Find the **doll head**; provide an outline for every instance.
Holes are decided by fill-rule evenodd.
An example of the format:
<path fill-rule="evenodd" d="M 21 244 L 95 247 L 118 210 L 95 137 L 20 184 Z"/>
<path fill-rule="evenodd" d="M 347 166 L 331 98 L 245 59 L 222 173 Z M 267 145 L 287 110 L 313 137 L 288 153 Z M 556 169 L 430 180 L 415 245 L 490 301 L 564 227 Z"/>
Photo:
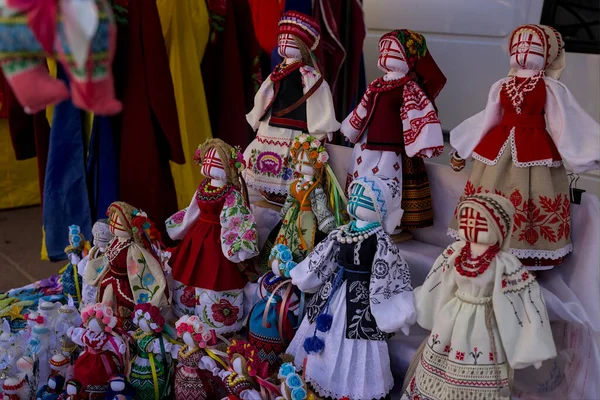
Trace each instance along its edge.
<path fill-rule="evenodd" d="M 110 232 L 115 236 L 124 239 L 128 239 L 132 238 L 137 245 L 145 248 L 153 254 L 155 253 L 147 239 L 160 241 L 160 234 L 153 223 L 142 210 L 137 209 L 126 203 L 120 202 L 113 202 L 109 207 L 107 211 L 107 215 L 109 219 Z"/>
<path fill-rule="evenodd" d="M 546 71 L 546 75 L 558 79 L 565 66 L 565 60 L 564 43 L 560 34 L 554 28 L 543 25 L 523 25 L 514 30 L 509 40 L 510 62 L 511 70 L 509 75 L 514 75 L 519 70 Z"/>
<path fill-rule="evenodd" d="M 137 304 L 134 309 L 133 319 L 133 323 L 145 332 L 153 332 L 158 333 L 162 332 L 165 321 L 160 312 L 159 308 L 149 303 L 143 303 L 141 304 Z"/>
<path fill-rule="evenodd" d="M 101 248 L 105 248 L 110 242 L 114 236 L 109 225 L 108 220 L 102 219 L 94 223 L 92 230 L 93 239 L 94 243 L 93 244 Z"/>
<path fill-rule="evenodd" d="M 124 375 L 116 374 L 117 375 L 112 375 L 109 380 L 109 384 L 112 391 L 116 393 L 120 393 L 124 391 L 127 385 L 126 384 L 126 379 Z"/>
<path fill-rule="evenodd" d="M 14 377 L 7 377 L 2 384 L 2 393 L 4 394 L 4 398 L 7 398 L 11 400 L 16 399 L 25 400 L 29 398 L 28 395 L 30 391 L 26 375 L 24 374 L 19 374 Z"/>
<path fill-rule="evenodd" d="M 241 150 L 233 147 L 229 145 L 220 139 L 210 139 L 198 147 L 194 160 L 197 164 L 201 165 L 201 171 L 203 175 L 209 178 L 224 181 L 237 187 L 240 187 L 241 177 L 241 172 L 246 166 Z"/>
<path fill-rule="evenodd" d="M 379 41 L 379 47 L 378 68 L 384 72 L 399 72 L 403 74 L 407 74 L 414 69 L 419 58 L 423 57 L 427 52 L 427 48 L 425 38 L 421 34 L 408 30 L 404 29 L 390 32 L 382 36 Z"/>
<path fill-rule="evenodd" d="M 47 384 L 48 388 L 55 392 L 62 393 L 63 387 L 64 387 L 65 379 L 63 376 L 59 375 L 50 375 L 48 378 Z"/>
<path fill-rule="evenodd" d="M 268 374 L 268 362 L 262 361 L 257 348 L 246 341 L 234 339 L 228 347 L 227 352 L 232 369 L 240 376 L 267 378 Z"/>
<path fill-rule="evenodd" d="M 18 359 L 16 363 L 18 370 L 22 373 L 26 375 L 32 376 L 34 369 L 34 361 L 31 357 L 27 356 L 23 356 Z"/>
<path fill-rule="evenodd" d="M 461 240 L 469 242 L 487 245 L 491 245 L 498 244 L 503 251 L 507 251 L 512 233 L 513 223 L 514 207 L 510 201 L 502 196 L 491 194 L 479 194 L 464 198 L 459 204 L 457 209 L 459 220 L 458 232 Z"/>
<path fill-rule="evenodd" d="M 132 237 L 131 213 L 134 208 L 125 203 L 119 202 L 114 202 L 109 207 L 107 214 L 109 218 L 109 228 L 111 233 L 115 236 L 120 238 L 127 239 Z"/>
<path fill-rule="evenodd" d="M 278 52 L 281 57 L 288 58 L 301 59 L 308 64 L 312 63 L 310 52 L 315 50 L 319 44 L 320 34 L 319 24 L 312 18 L 304 14 L 294 11 L 287 11 L 280 19 L 277 32 L 278 38 Z"/>
<path fill-rule="evenodd" d="M 68 299 L 67 304 L 61 305 L 58 310 L 57 325 L 57 329 L 60 328 L 58 324 L 65 324 L 65 331 L 71 326 L 77 326 L 81 325 L 81 317 L 79 312 L 77 308 L 74 303 L 72 296 L 68 295 Z"/>
<path fill-rule="evenodd" d="M 82 234 L 79 226 L 75 225 L 71 225 L 69 228 L 69 244 L 64 250 L 70 262 L 75 266 L 81 259 L 82 255 L 85 245 L 85 241 Z"/>
<path fill-rule="evenodd" d="M 383 228 L 387 233 L 391 234 L 400 223 L 402 212 L 401 204 L 402 192 L 400 185 L 392 179 L 380 176 L 369 175 L 356 178 L 350 185 L 348 189 L 349 198 L 347 210 L 350 215 L 359 220 L 367 222 L 380 222 Z"/>
<path fill-rule="evenodd" d="M 290 153 L 294 161 L 296 172 L 303 175 L 314 176 L 320 178 L 328 160 L 329 156 L 322 142 L 313 136 L 306 134 L 302 134 L 295 138 L 290 149 Z"/>
<path fill-rule="evenodd" d="M 49 362 L 51 371 L 54 375 L 64 375 L 67 371 L 67 370 L 70 365 L 70 361 L 67 357 L 62 354 L 54 354 Z M 62 384 L 61 387 L 62 390 Z"/>
<path fill-rule="evenodd" d="M 176 322 L 175 327 L 176 328 L 178 337 L 181 338 L 188 347 L 193 348 L 199 347 L 204 348 L 208 345 L 214 343 L 216 336 L 214 331 L 206 329 L 204 325 L 196 315 L 184 315 Z"/>
<path fill-rule="evenodd" d="M 82 386 L 80 382 L 74 379 L 72 379 L 66 382 L 66 393 L 69 395 L 73 396 L 77 395 L 81 392 L 82 388 Z"/>
<path fill-rule="evenodd" d="M 112 308 L 102 303 L 85 305 L 81 313 L 82 322 L 87 328 L 96 333 L 104 332 L 111 333 L 117 324 L 117 318 L 114 314 Z"/>
<path fill-rule="evenodd" d="M 276 276 L 283 276 L 289 279 L 290 275 L 290 271 L 298 264 L 293 260 L 292 254 L 290 250 L 286 245 L 281 244 L 277 244 L 271 249 L 268 265 L 270 265 L 273 272 Z"/>
<path fill-rule="evenodd" d="M 48 325 L 52 325 L 56 322 L 58 318 L 61 305 L 59 302 L 53 302 L 43 301 L 39 303 L 38 309 L 38 313 L 46 320 Z"/>

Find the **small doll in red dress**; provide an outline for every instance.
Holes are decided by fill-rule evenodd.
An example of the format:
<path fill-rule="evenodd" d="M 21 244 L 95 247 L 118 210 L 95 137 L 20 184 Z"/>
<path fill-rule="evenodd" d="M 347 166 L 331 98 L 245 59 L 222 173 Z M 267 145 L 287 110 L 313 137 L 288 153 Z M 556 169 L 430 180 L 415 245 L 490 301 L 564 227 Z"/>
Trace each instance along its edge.
<path fill-rule="evenodd" d="M 467 157 L 475 159 L 472 171 L 464 191 L 464 196 L 487 192 L 499 194 L 510 199 L 516 210 L 510 252 L 530 269 L 549 269 L 561 263 L 572 250 L 569 186 L 564 163 L 576 174 L 599 169 L 600 153 L 600 126 L 579 105 L 566 86 L 558 81 L 565 66 L 565 49 L 561 35 L 553 28 L 542 25 L 525 25 L 515 29 L 510 38 L 510 75 L 492 85 L 485 110 L 463 122 L 450 132 L 450 143 L 457 151 L 452 158 L 453 169 L 463 169 Z M 449 235 L 458 238 L 456 217 L 450 226 Z"/>
<path fill-rule="evenodd" d="M 422 228 L 433 224 L 433 210 L 428 177 L 423 159 L 439 156 L 443 151 L 442 128 L 433 102 L 446 83 L 446 79 L 429 52 L 424 35 L 403 28 L 387 33 L 379 39 L 378 68 L 386 74 L 370 83 L 360 103 L 342 123 L 341 132 L 350 141 L 355 144 L 352 161 L 348 175 L 348 184 L 359 176 L 374 175 L 392 178 L 402 186 L 402 213 L 397 225 L 404 229 Z"/>
<path fill-rule="evenodd" d="M 156 255 L 157 247 L 154 243 L 159 239 L 152 236 L 154 231 L 152 223 L 143 212 L 123 202 L 114 202 L 109 207 L 107 212 L 110 222 L 110 229 L 114 236 L 103 257 L 89 260 L 87 269 L 91 271 L 102 271 L 95 283 L 99 286 L 98 301 L 113 307 L 115 313 L 126 330 L 131 327 L 130 317 L 136 304 L 149 303 L 161 308 L 168 303 L 168 290 L 163 268 Z"/>
<path fill-rule="evenodd" d="M 70 328 L 68 332 L 74 343 L 83 347 L 84 351 L 75 362 L 74 369 L 74 378 L 81 383 L 87 395 L 91 398 L 103 399 L 108 387 L 109 378 L 113 375 L 123 372 L 124 356 L 127 352 L 127 346 L 120 336 L 114 333 L 114 329 L 117 325 L 117 319 L 111 307 L 101 303 L 89 305 L 83 308 L 81 315 L 84 327 L 78 328 Z"/>
<path fill-rule="evenodd" d="M 241 264 L 258 254 L 257 232 L 255 220 L 249 208 L 245 193 L 245 186 L 240 174 L 244 162 L 241 152 L 218 139 L 211 139 L 199 147 L 196 160 L 201 166 L 201 173 L 207 177 L 200 184 L 188 208 L 178 212 L 166 221 L 167 232 L 173 240 L 182 240 L 173 252 L 169 262 L 174 280 L 174 310 L 177 315 L 198 315 L 208 329 L 213 329 L 218 333 L 229 333 L 241 329 L 243 317 L 243 288 L 249 280 Z"/>
<path fill-rule="evenodd" d="M 31 397 L 31 388 L 27 380 L 27 376 L 23 373 L 19 373 L 16 377 L 7 377 L 2 384 L 3 400 L 29 400 Z"/>

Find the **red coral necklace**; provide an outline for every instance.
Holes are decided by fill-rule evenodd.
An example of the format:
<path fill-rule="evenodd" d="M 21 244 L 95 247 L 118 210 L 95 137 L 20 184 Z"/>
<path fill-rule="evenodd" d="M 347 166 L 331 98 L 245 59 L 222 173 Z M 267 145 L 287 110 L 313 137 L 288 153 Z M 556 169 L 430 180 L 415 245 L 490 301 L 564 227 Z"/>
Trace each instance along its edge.
<path fill-rule="evenodd" d="M 465 246 L 461 250 L 458 256 L 455 260 L 454 263 L 457 272 L 463 276 L 470 277 L 476 277 L 479 275 L 484 273 L 489 267 L 492 261 L 499 251 L 499 246 L 496 244 L 490 247 L 481 255 L 477 257 L 473 257 L 471 254 L 471 249 L 470 242 L 467 242 Z M 468 270 L 464 269 L 468 267 Z"/>

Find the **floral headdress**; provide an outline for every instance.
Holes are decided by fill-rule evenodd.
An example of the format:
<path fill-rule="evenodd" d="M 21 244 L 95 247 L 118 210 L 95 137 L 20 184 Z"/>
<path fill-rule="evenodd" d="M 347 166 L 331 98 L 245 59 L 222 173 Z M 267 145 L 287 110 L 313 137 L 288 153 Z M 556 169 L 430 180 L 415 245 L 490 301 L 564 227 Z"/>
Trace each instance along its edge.
<path fill-rule="evenodd" d="M 231 345 L 226 349 L 231 363 L 237 358 L 242 357 L 245 363 L 245 368 L 251 378 L 252 377 L 266 378 L 268 375 L 268 370 L 269 364 L 260 358 L 257 348 L 253 345 L 245 341 L 233 339 Z"/>
<path fill-rule="evenodd" d="M 79 226 L 75 225 L 68 226 L 69 232 L 69 244 L 64 250 L 67 255 L 72 253 L 76 253 L 79 255 L 81 255 L 83 251 L 86 244 L 83 235 Z"/>
<path fill-rule="evenodd" d="M 176 328 L 178 337 L 182 338 L 186 332 L 190 333 L 195 342 L 197 342 L 200 348 L 205 348 L 207 345 L 212 344 L 216 341 L 216 335 L 214 331 L 205 329 L 204 325 L 198 317 L 194 315 L 184 315 L 176 322 L 175 327 Z"/>
<path fill-rule="evenodd" d="M 307 155 L 310 162 L 315 168 L 320 169 L 324 167 L 329 158 L 329 156 L 322 142 L 312 135 L 302 134 L 294 139 L 290 152 L 296 162 L 300 161 L 299 159 L 304 152 Z"/>
<path fill-rule="evenodd" d="M 113 310 L 108 306 L 102 303 L 96 303 L 87 305 L 82 309 L 81 315 L 83 323 L 87 326 L 88 322 L 93 319 L 97 319 L 103 326 L 103 330 L 108 333 L 112 332 L 115 327 L 117 323 L 117 318 L 114 314 Z"/>
<path fill-rule="evenodd" d="M 160 313 L 160 309 L 157 307 L 149 303 L 142 303 L 136 305 L 134 309 L 133 322 L 138 327 L 141 319 L 146 319 L 150 328 L 155 332 L 158 333 L 162 332 L 165 321 L 164 317 Z"/>
<path fill-rule="evenodd" d="M 302 400 L 304 399 L 313 400 L 318 398 L 313 393 L 309 391 L 307 385 L 297 372 L 295 366 L 290 362 L 286 362 L 281 365 L 278 374 L 278 378 L 281 379 L 281 385 L 280 387 L 283 398 L 287 400 Z"/>
<path fill-rule="evenodd" d="M 292 254 L 288 246 L 281 244 L 276 244 L 272 249 L 270 253 L 268 264 L 271 266 L 274 260 L 280 260 L 279 269 L 282 275 L 289 279 L 290 275 L 290 271 L 298 264 L 293 261 Z"/>

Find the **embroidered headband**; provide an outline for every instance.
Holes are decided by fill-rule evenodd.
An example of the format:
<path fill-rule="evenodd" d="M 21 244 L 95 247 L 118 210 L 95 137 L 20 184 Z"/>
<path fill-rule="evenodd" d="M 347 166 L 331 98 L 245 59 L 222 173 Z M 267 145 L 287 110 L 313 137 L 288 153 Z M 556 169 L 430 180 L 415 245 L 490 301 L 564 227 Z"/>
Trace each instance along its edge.
<path fill-rule="evenodd" d="M 457 208 L 458 216 L 464 208 L 472 208 L 480 212 L 487 221 L 490 228 L 496 231 L 500 241 L 499 244 L 502 251 L 508 251 L 510 240 L 512 234 L 514 207 L 510 201 L 504 197 L 494 194 L 479 194 L 465 197 L 459 204 Z"/>
<path fill-rule="evenodd" d="M 369 197 L 373 202 L 378 219 L 387 233 L 391 234 L 400 223 L 401 217 L 403 212 L 401 206 L 402 190 L 399 184 L 395 180 L 382 176 L 369 175 L 356 178 L 349 186 L 348 191 L 349 196 L 352 192 L 354 186 L 358 185 L 364 188 L 363 195 Z"/>
<path fill-rule="evenodd" d="M 512 44 L 516 35 L 523 32 L 532 32 L 540 39 L 544 50 L 545 70 L 545 74 L 555 79 L 559 79 L 561 74 L 565 67 L 566 63 L 566 55 L 564 49 L 565 45 L 561 35 L 557 30 L 550 26 L 542 25 L 528 24 L 516 28 L 512 33 L 509 39 L 509 46 L 512 54 Z M 511 68 L 509 76 L 515 75 L 516 70 Z"/>
<path fill-rule="evenodd" d="M 296 11 L 287 11 L 281 18 L 278 24 L 277 35 L 288 33 L 298 38 L 313 52 L 318 46 L 320 38 L 320 30 L 318 22 L 311 17 Z"/>

